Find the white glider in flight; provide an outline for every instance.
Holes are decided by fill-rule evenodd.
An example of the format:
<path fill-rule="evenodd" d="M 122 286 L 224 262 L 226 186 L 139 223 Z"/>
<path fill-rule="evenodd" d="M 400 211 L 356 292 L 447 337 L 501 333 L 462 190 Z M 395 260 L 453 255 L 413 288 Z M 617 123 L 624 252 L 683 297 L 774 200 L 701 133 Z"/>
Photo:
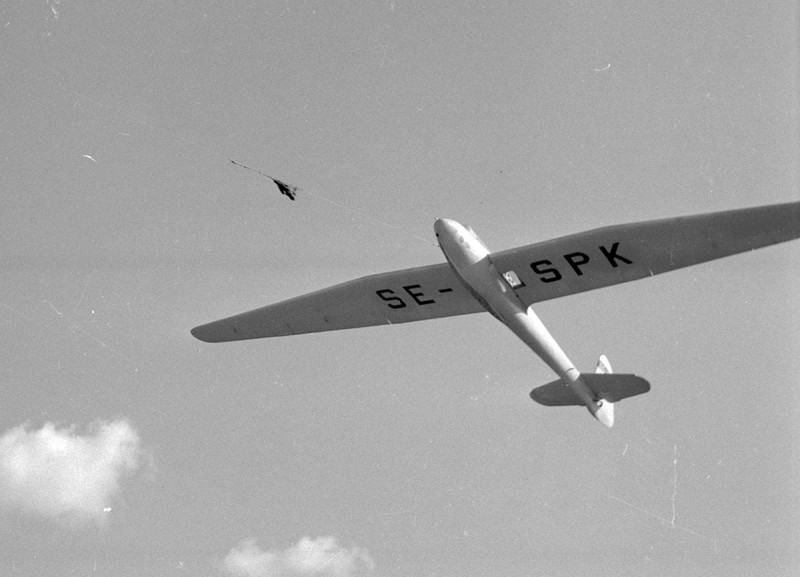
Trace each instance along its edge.
<path fill-rule="evenodd" d="M 800 237 L 800 202 L 781 204 L 611 226 L 498 252 L 491 253 L 472 230 L 450 219 L 437 219 L 433 228 L 447 262 L 368 276 L 199 326 L 190 331 L 196 338 L 210 343 L 299 334 L 415 321 L 488 311 L 526 343 L 561 378 L 531 391 L 532 400 L 547 406 L 584 405 L 604 426 L 614 425 L 614 402 L 650 390 L 647 380 L 632 374 L 612 374 L 608 360 L 602 355 L 594 373 L 580 373 L 532 310 L 533 303 L 640 279 L 691 265 L 795 239 Z"/>

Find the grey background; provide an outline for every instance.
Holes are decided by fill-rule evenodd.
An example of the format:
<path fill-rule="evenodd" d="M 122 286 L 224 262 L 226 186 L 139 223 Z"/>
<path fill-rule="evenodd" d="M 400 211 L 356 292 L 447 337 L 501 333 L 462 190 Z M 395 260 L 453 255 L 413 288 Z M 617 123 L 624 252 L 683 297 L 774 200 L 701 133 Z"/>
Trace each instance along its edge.
<path fill-rule="evenodd" d="M 450 217 L 471 225 L 494 251 L 608 224 L 798 199 L 797 7 L 795 2 L 253 2 L 6 1 L 0 8 L 0 204 L 1 430 L 54 424 L 73 435 L 90 435 L 97 420 L 122 420 L 138 433 L 141 459 L 110 493 L 110 509 L 98 524 L 6 505 L 0 518 L 0 573 L 12 575 L 232 575 L 222 559 L 248 539 L 277 557 L 304 538 L 334 537 L 344 557 L 366 549 L 372 564 L 324 566 L 317 575 L 707 575 L 798 574 L 798 505 L 798 244 L 792 243 L 621 286 L 540 304 L 536 310 L 571 357 L 586 370 L 605 352 L 617 371 L 641 373 L 654 385 L 649 395 L 619 403 L 616 427 L 608 432 L 582 410 L 548 409 L 530 402 L 528 390 L 553 379 L 547 367 L 489 315 L 226 345 L 200 344 L 187 331 L 198 324 L 359 276 L 443 260 L 433 241 L 433 217 Z M 231 164 L 230 158 L 303 188 L 293 204 L 267 179 Z M 295 575 L 288 565 L 280 572 L 252 569 L 251 575 Z"/>

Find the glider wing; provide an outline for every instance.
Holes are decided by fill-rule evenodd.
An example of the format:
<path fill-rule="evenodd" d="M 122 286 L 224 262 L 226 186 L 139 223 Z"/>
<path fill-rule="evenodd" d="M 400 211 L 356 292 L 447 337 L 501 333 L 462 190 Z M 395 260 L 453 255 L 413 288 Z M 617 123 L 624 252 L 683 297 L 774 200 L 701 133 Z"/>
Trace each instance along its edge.
<path fill-rule="evenodd" d="M 190 332 L 199 339 L 208 342 L 220 342 L 318 332 L 341 329 L 401 323 L 480 312 L 485 310 L 465 289 L 447 263 L 432 265 L 367 276 L 254 310 L 196 327 Z"/>
<path fill-rule="evenodd" d="M 503 274 L 525 305 L 639 279 L 669 271 L 790 240 L 800 237 L 800 202 L 782 204 L 611 226 L 491 254 L 491 259 L 499 273 Z"/>
<path fill-rule="evenodd" d="M 611 226 L 491 254 L 489 258 L 525 306 L 538 302 L 626 282 L 790 240 L 800 237 L 800 202 L 782 204 Z M 364 277 L 193 328 L 192 334 L 202 341 L 219 342 L 288 335 L 416 321 L 480 312 L 486 310 L 465 288 L 447 262 Z"/>

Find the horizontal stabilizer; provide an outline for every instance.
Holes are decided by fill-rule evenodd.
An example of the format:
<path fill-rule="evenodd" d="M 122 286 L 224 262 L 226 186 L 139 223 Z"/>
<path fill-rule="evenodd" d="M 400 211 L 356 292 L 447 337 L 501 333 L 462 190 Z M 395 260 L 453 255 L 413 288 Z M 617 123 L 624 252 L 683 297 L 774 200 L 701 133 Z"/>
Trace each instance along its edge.
<path fill-rule="evenodd" d="M 650 384 L 644 379 L 632 374 L 581 374 L 580 378 L 597 397 L 611 402 L 615 402 L 629 397 L 645 393 L 650 390 Z M 572 388 L 560 379 L 532 390 L 530 395 L 533 400 L 545 406 L 583 406 L 584 402 L 576 395 Z"/>
<path fill-rule="evenodd" d="M 580 399 L 570 386 L 566 384 L 560 379 L 534 389 L 530 393 L 531 398 L 538 403 L 547 406 L 583 406 L 584 402 Z"/>

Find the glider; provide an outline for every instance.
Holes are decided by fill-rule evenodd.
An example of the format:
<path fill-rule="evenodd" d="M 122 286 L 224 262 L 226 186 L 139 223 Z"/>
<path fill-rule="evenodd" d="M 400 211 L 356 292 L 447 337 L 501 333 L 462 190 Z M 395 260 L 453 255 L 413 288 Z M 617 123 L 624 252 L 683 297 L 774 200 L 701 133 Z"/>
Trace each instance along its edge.
<path fill-rule="evenodd" d="M 558 380 L 532 390 L 531 399 L 546 406 L 585 405 L 591 414 L 607 427 L 613 426 L 615 401 L 647 392 L 651 387 L 645 379 L 631 374 L 613 374 L 606 358 L 602 355 L 594 373 L 580 373 L 551 335 L 531 307 L 537 302 L 627 282 L 800 237 L 800 202 L 788 203 L 604 227 L 543 242 L 492 253 L 471 229 L 449 219 L 436 219 L 433 229 L 446 259 L 444 263 L 371 275 L 193 328 L 191 333 L 204 342 L 223 342 L 417 321 L 487 311 L 507 326 L 559 376 Z"/>

